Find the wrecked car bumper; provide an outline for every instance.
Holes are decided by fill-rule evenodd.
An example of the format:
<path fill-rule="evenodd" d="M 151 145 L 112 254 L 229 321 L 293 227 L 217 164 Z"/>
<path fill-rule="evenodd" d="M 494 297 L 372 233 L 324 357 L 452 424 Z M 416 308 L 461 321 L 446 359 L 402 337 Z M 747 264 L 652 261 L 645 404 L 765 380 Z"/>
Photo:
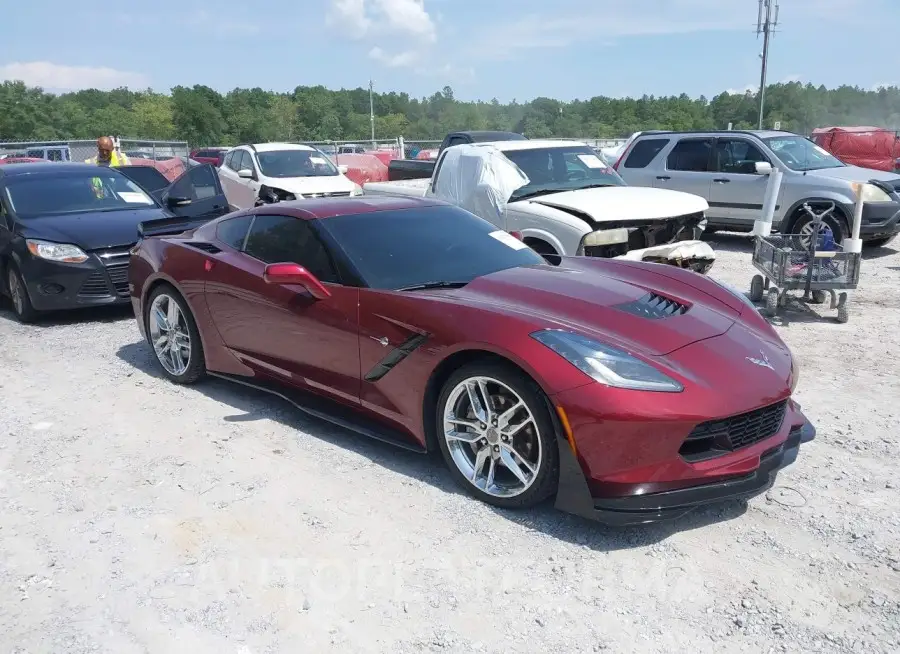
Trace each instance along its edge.
<path fill-rule="evenodd" d="M 692 240 L 640 249 L 632 250 L 615 258 L 666 264 L 688 269 L 705 275 L 711 268 L 716 258 L 714 250 L 705 242 L 697 240 Z"/>

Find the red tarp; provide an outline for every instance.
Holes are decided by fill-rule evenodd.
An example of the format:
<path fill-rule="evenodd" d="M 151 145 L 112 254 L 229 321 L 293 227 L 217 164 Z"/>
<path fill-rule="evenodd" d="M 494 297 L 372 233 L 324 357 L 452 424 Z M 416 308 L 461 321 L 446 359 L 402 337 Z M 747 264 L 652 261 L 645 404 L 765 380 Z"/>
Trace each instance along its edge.
<path fill-rule="evenodd" d="M 130 165 L 152 166 L 159 170 L 170 182 L 174 182 L 179 176 L 185 172 L 185 164 L 181 159 L 175 158 L 159 161 L 137 157 L 129 157 L 129 161 Z"/>
<path fill-rule="evenodd" d="M 898 168 L 900 156 L 900 141 L 896 132 L 877 127 L 861 126 L 859 127 L 835 127 L 819 128 L 813 131 L 812 140 L 845 163 L 867 168 L 892 172 Z"/>
<path fill-rule="evenodd" d="M 388 166 L 381 158 L 372 154 L 341 154 L 334 157 L 335 164 L 348 167 L 347 177 L 360 186 L 369 182 L 381 182 L 388 181 Z"/>
<path fill-rule="evenodd" d="M 436 160 L 439 152 L 439 150 L 435 149 L 422 149 L 415 158 L 418 160 Z"/>

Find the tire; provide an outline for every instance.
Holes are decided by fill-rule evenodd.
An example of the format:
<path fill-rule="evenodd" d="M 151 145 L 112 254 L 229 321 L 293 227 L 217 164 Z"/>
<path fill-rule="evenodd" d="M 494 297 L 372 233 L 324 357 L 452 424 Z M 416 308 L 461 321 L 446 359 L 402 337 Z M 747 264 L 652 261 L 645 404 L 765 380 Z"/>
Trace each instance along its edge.
<path fill-rule="evenodd" d="M 766 295 L 766 311 L 769 316 L 773 317 L 777 315 L 778 307 L 780 303 L 780 295 L 777 288 L 770 288 Z"/>
<path fill-rule="evenodd" d="M 896 239 L 897 235 L 896 234 L 891 236 L 877 238 L 863 242 L 864 247 L 872 248 L 876 248 L 883 247 L 887 245 Z"/>
<path fill-rule="evenodd" d="M 821 304 L 825 303 L 828 298 L 826 291 L 820 290 L 814 290 L 812 293 L 812 303 L 817 304 Z"/>
<path fill-rule="evenodd" d="M 849 312 L 847 306 L 840 306 L 837 311 L 837 315 L 836 319 L 838 323 L 844 324 L 849 321 Z"/>
<path fill-rule="evenodd" d="M 559 471 L 558 437 L 543 392 L 532 379 L 510 365 L 491 362 L 473 362 L 455 371 L 446 382 L 438 399 L 436 418 L 437 436 L 442 455 L 455 481 L 475 498 L 497 507 L 519 509 L 535 506 L 555 493 L 558 485 Z M 466 389 L 466 383 L 474 384 L 476 397 L 483 406 L 483 392 L 477 389 L 485 388 L 493 403 L 502 402 L 498 417 L 503 416 L 502 409 L 520 402 L 525 405 L 506 420 L 519 429 L 512 439 L 506 440 L 503 430 L 494 428 L 491 418 L 498 418 L 496 411 L 483 422 L 477 419 Z M 451 420 L 445 418 L 449 415 L 463 413 L 470 423 L 455 432 L 460 438 L 449 437 Z M 517 477 L 504 461 L 514 461 L 521 475 Z M 481 476 L 474 474 L 479 469 Z"/>
<path fill-rule="evenodd" d="M 823 219 L 820 231 L 820 235 L 829 229 L 832 233 L 836 244 L 841 243 L 849 234 L 849 229 L 846 220 L 837 208 L 831 215 Z M 805 232 L 812 229 L 812 219 L 806 212 L 801 210 L 798 219 L 793 222 L 790 229 L 791 234 L 802 236 L 806 236 L 805 240 L 801 241 L 804 247 L 809 247 L 809 238 L 810 234 Z M 817 209 L 812 202 L 811 204 L 813 210 Z"/>
<path fill-rule="evenodd" d="M 755 275 L 751 281 L 750 295 L 749 298 L 752 302 L 757 303 L 761 302 L 764 294 L 764 278 L 760 275 Z"/>
<path fill-rule="evenodd" d="M 27 324 L 34 322 L 38 318 L 38 313 L 34 308 L 29 296 L 25 282 L 16 264 L 11 261 L 6 269 L 5 278 L 6 290 L 10 300 L 12 309 L 16 318 L 20 323 Z"/>
<path fill-rule="evenodd" d="M 195 383 L 204 377 L 206 373 L 205 358 L 199 332 L 191 312 L 182 296 L 170 285 L 166 284 L 158 287 L 151 293 L 144 306 L 144 322 L 147 339 L 157 363 L 167 378 L 174 383 L 186 385 Z M 172 332 L 168 325 L 173 310 L 171 302 L 176 310 L 174 341 L 181 345 L 175 352 L 170 347 Z M 166 318 L 165 326 L 161 321 L 157 321 L 155 312 L 158 308 Z M 166 339 L 161 344 L 154 344 L 162 339 Z"/>
<path fill-rule="evenodd" d="M 532 249 L 539 254 L 551 265 L 559 265 L 560 261 L 561 261 L 560 256 L 550 244 L 540 239 L 526 239 L 526 244 Z"/>

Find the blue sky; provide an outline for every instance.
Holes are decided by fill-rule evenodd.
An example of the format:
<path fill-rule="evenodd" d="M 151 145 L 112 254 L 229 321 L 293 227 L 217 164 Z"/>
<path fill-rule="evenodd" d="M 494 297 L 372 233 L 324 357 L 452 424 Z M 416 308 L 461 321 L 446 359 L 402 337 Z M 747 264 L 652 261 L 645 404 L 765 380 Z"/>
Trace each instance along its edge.
<path fill-rule="evenodd" d="M 56 91 L 88 87 L 109 88 L 121 85 L 167 91 L 173 85 L 205 84 L 221 91 L 255 86 L 284 92 L 300 85 L 355 88 L 374 78 L 378 91 L 397 90 L 424 97 L 450 84 L 459 99 L 528 100 L 540 95 L 568 99 L 607 95 L 615 97 L 687 93 L 693 97 L 758 86 L 761 44 L 755 33 L 757 0 L 387 0 L 154 0 L 148 4 L 115 0 L 34 0 L 5 4 L 4 24 L 29 27 L 5 32 L 0 53 L 0 79 L 18 79 Z M 896 25 L 900 24 L 900 0 L 781 0 L 780 29 L 771 48 L 769 82 L 796 80 L 833 87 L 848 83 L 866 88 L 898 84 Z"/>

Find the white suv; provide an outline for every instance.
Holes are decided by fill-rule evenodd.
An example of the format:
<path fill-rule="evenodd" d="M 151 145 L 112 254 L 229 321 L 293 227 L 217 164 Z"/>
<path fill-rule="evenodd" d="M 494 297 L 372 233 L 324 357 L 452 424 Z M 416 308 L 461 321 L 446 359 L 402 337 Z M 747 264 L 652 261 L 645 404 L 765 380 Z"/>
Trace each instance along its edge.
<path fill-rule="evenodd" d="M 232 209 L 245 209 L 254 207 L 258 198 L 275 195 L 280 200 L 290 200 L 308 197 L 345 197 L 361 195 L 363 190 L 344 175 L 346 166 L 337 167 L 322 152 L 310 146 L 290 143 L 267 143 L 236 146 L 226 153 L 222 165 L 218 170 L 226 197 Z"/>

